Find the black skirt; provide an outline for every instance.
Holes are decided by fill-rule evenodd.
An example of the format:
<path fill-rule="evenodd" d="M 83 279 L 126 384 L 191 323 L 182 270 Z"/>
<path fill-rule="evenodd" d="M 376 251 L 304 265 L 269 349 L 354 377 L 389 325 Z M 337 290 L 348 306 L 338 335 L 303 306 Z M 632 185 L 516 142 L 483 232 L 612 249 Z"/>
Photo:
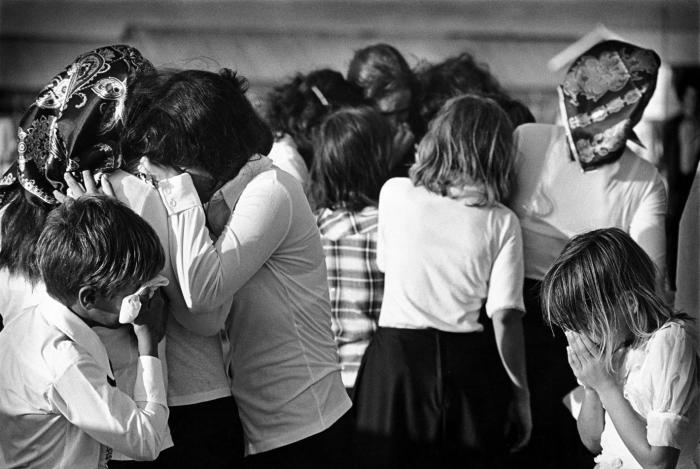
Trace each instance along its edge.
<path fill-rule="evenodd" d="M 504 426 L 510 392 L 509 380 L 500 361 L 491 329 L 478 333 L 452 333 L 429 329 L 412 330 L 379 327 L 365 353 L 356 384 L 354 397 L 360 467 L 501 467 L 501 460 L 505 454 Z"/>

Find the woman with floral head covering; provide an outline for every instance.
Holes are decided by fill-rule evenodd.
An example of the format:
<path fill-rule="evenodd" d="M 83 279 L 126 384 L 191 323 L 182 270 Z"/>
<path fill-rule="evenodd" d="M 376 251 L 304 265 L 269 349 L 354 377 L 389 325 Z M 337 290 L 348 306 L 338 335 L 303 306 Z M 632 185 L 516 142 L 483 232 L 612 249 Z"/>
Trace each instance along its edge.
<path fill-rule="evenodd" d="M 34 248 L 47 213 L 67 195 L 77 196 L 96 185 L 89 173 L 109 174 L 109 184 L 104 184 L 105 178 L 97 177 L 97 183 L 112 188 L 114 195 L 147 221 L 155 230 L 162 242 L 168 238 L 167 213 L 155 188 L 132 174 L 119 168 L 127 166 L 122 160 L 120 146 L 126 98 L 136 80 L 153 74 L 154 68 L 136 49 L 122 44 L 94 50 L 81 55 L 42 90 L 21 121 L 19 128 L 18 159 L 0 182 L 0 281 L 7 279 L 8 288 L 0 288 L 0 310 L 6 322 L 23 309 L 38 302 L 44 291 L 34 259 Z M 231 467 L 242 453 L 242 437 L 223 359 L 222 345 L 218 337 L 201 337 L 182 325 L 192 319 L 177 285 L 169 254 L 166 249 L 165 269 L 160 273 L 170 281 L 164 289 L 169 301 L 168 312 L 173 314 L 166 328 L 168 367 L 168 403 L 172 414 L 187 415 L 191 422 L 172 429 L 174 441 L 185 440 L 180 446 L 188 446 L 197 462 L 182 460 L 182 466 Z M 131 395 L 137 376 L 138 350 L 130 326 L 111 330 L 96 329 L 106 347 L 118 387 Z M 120 467 L 122 456 L 114 453 L 110 467 Z M 205 451 L 199 449 L 188 437 L 192 437 L 211 448 Z M 161 450 L 173 445 L 169 435 Z M 84 187 L 78 181 L 84 178 Z"/>
<path fill-rule="evenodd" d="M 18 282 L 10 281 L 10 288 L 0 291 L 0 310 L 7 321 L 7 315 L 19 310 L 10 301 L 20 300 L 21 295 L 13 295 L 39 283 L 39 275 L 33 257 L 33 248 L 38 238 L 46 214 L 59 202 L 56 197 L 66 193 L 68 188 L 64 178 L 66 171 L 78 176 L 83 169 L 104 172 L 112 171 L 120 166 L 116 144 L 121 126 L 121 113 L 129 82 L 138 74 L 153 67 L 136 50 L 127 46 L 117 45 L 102 48 L 83 54 L 44 87 L 23 117 L 18 128 L 17 159 L 0 180 L 0 215 L 2 219 L 0 235 L 0 272 Z"/>
<path fill-rule="evenodd" d="M 590 458 L 579 441 L 574 422 L 561 401 L 577 384 L 567 362 L 565 349 L 566 340 L 560 330 L 554 333 L 544 324 L 540 309 L 539 292 L 541 281 L 569 239 L 578 234 L 599 228 L 616 227 L 625 231 L 646 251 L 658 269 L 657 282 L 659 289 L 664 285 L 665 245 L 664 222 L 666 195 L 662 180 L 654 167 L 634 153 L 627 145 L 628 140 L 640 144 L 632 128 L 639 122 L 655 88 L 660 59 L 655 52 L 619 41 L 606 41 L 593 46 L 573 63 L 558 91 L 564 125 L 525 124 L 516 129 L 516 190 L 511 200 L 511 206 L 520 219 L 523 235 L 525 271 L 525 301 L 527 313 L 524 318 L 533 418 L 533 432 L 530 446 L 524 453 L 522 463 L 550 467 L 588 467 Z"/>

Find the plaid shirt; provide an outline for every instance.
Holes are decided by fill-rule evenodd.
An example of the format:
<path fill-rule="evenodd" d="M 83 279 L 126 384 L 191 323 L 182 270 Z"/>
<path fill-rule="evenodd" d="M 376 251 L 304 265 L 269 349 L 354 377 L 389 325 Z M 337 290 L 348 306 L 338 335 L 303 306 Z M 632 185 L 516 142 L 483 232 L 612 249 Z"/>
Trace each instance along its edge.
<path fill-rule="evenodd" d="M 384 287 L 384 274 L 379 271 L 376 260 L 377 207 L 367 207 L 359 212 L 352 212 L 342 209 L 336 210 L 322 209 L 317 212 L 317 221 L 322 239 L 326 260 L 332 315 L 332 326 L 336 342 L 338 344 L 344 385 L 349 388 L 354 386 L 355 381 L 362 357 L 375 330 L 380 311 Z"/>

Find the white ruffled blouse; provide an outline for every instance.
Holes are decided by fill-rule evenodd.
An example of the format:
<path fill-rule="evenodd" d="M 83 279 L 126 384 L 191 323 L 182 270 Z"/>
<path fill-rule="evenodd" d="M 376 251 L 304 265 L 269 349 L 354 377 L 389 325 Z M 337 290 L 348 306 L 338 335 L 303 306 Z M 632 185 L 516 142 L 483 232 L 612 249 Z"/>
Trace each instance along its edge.
<path fill-rule="evenodd" d="M 700 468 L 698 457 L 700 433 L 700 421 L 699 414 L 700 404 L 698 356 L 692 326 L 674 321 L 668 323 L 654 333 L 642 347 L 628 350 L 623 357 L 619 375 L 625 398 L 629 401 L 632 407 L 647 423 L 647 440 L 650 445 L 672 447 L 681 450 L 677 469 Z M 595 460 L 598 469 L 628 468 L 642 468 L 629 451 L 619 435 L 607 411 L 601 440 L 602 452 Z"/>

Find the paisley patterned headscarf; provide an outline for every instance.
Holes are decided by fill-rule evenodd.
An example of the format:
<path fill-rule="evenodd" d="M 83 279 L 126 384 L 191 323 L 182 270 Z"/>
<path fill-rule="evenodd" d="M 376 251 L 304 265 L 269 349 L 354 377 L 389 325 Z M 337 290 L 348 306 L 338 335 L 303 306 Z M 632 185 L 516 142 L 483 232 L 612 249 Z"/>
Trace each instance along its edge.
<path fill-rule="evenodd" d="M 564 119 L 572 155 L 585 171 L 613 162 L 623 155 L 627 139 L 640 143 L 633 129 L 639 121 L 655 89 L 660 58 L 654 51 L 619 41 L 604 41 L 594 46 L 578 58 L 570 68 L 563 82 L 558 89 L 561 109 Z"/>
<path fill-rule="evenodd" d="M 27 191 L 49 204 L 59 203 L 52 194 L 55 189 L 65 193 L 67 189 L 63 176 L 65 172 L 78 172 L 86 169 L 105 172 L 118 168 L 121 164 L 117 143 L 122 123 L 122 116 L 128 84 L 139 74 L 153 69 L 152 65 L 134 48 L 124 45 L 114 45 L 97 49 L 83 54 L 45 86 L 23 117 L 18 128 L 18 159 L 0 180 L 0 208 L 7 193 L 20 185 Z"/>

